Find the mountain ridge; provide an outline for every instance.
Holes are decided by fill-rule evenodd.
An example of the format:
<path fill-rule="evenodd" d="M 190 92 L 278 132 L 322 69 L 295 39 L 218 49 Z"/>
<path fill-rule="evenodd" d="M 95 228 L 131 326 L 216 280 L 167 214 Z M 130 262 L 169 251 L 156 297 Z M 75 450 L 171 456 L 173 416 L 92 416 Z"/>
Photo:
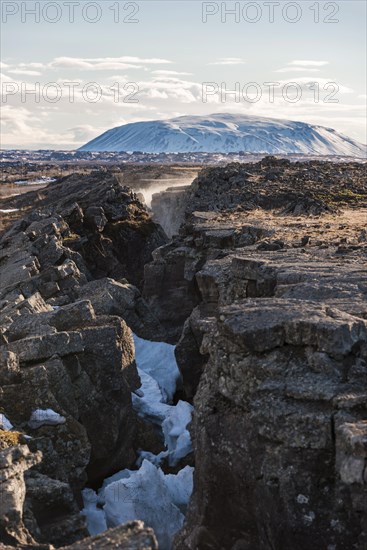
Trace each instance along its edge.
<path fill-rule="evenodd" d="M 283 154 L 295 153 L 304 154 L 336 155 L 362 157 L 366 157 L 366 146 L 330 128 L 297 121 L 282 119 L 223 113 L 204 116 L 183 116 L 170 119 L 130 123 L 108 130 L 79 148 L 80 151 L 140 151 L 144 153 L 163 153 L 188 152 L 224 153 L 245 151 L 250 153 Z"/>

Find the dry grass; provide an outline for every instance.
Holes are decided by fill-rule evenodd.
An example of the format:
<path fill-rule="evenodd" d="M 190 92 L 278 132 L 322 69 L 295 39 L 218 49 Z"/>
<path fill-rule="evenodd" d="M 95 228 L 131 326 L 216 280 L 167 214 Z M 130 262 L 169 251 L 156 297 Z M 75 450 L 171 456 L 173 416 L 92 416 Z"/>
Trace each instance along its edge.
<path fill-rule="evenodd" d="M 337 214 L 325 214 L 318 216 L 299 216 L 281 215 L 276 211 L 271 211 L 259 209 L 248 212 L 229 213 L 219 215 L 217 219 L 226 222 L 234 222 L 240 224 L 250 224 L 276 230 L 276 239 L 281 239 L 287 242 L 293 242 L 299 240 L 307 234 L 310 238 L 310 243 L 314 244 L 319 241 L 324 244 L 335 245 L 340 241 L 352 244 L 357 244 L 362 231 L 367 231 L 367 208 L 346 208 Z"/>
<path fill-rule="evenodd" d="M 9 432 L 9 431 L 0 430 L 0 450 L 3 450 L 7 448 L 15 446 L 19 444 L 23 443 L 23 434 L 20 432 L 13 431 Z"/>

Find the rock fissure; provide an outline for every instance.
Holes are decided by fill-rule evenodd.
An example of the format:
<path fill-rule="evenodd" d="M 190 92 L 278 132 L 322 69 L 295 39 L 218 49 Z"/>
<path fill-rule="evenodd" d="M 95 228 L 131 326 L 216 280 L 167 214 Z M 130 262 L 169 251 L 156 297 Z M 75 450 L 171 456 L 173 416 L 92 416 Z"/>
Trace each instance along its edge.
<path fill-rule="evenodd" d="M 166 324 L 166 313 L 160 311 L 160 290 L 154 287 L 152 273 L 163 273 L 170 293 L 170 307 L 193 308 L 185 323 L 176 317 L 177 328 L 170 327 L 172 336 L 179 339 L 176 352 L 186 394 L 196 406 L 191 430 L 196 462 L 194 491 L 185 525 L 175 542 L 179 550 L 202 548 L 280 549 L 309 548 L 317 541 L 319 548 L 363 548 L 367 539 L 367 496 L 361 482 L 365 473 L 366 446 L 351 441 L 366 441 L 366 334 L 366 249 L 358 238 L 366 224 L 366 215 L 354 218 L 356 210 L 345 216 L 343 224 L 327 205 L 322 207 L 323 185 L 329 195 L 334 192 L 328 176 L 335 168 L 326 163 L 317 165 L 319 205 L 308 203 L 307 193 L 293 189 L 294 205 L 286 207 L 290 194 L 279 192 L 279 184 L 293 186 L 294 169 L 284 162 L 269 159 L 265 170 L 277 170 L 276 184 L 262 184 L 260 167 L 234 165 L 203 171 L 191 187 L 173 196 L 172 204 L 177 222 L 182 224 L 173 244 L 162 247 L 146 270 L 145 297 L 162 322 Z M 187 284 L 187 268 L 199 264 L 201 268 L 190 272 L 191 281 L 199 286 L 199 297 L 191 292 L 184 306 L 181 285 Z M 170 207 L 170 192 L 152 197 L 158 220 Z M 235 234 L 246 225 L 257 225 L 256 236 L 237 245 Z M 230 201 L 222 191 L 223 187 L 233 194 Z M 344 239 L 350 244 L 341 251 L 340 243 Z M 264 195 L 256 194 L 256 186 L 265 189 Z M 226 172 L 237 176 L 229 183 Z M 266 213 L 254 209 L 254 200 Z M 332 208 L 346 207 L 336 200 Z M 249 182 L 250 171 L 258 179 Z M 312 177 L 304 186 L 316 184 Z M 347 237 L 340 238 L 341 225 Z M 326 174 L 327 186 L 321 182 Z M 347 169 L 342 167 L 337 178 Z"/>
<path fill-rule="evenodd" d="M 367 305 L 366 245 L 360 238 L 366 228 L 365 188 L 358 163 L 293 163 L 271 158 L 260 163 L 204 169 L 192 186 L 152 197 L 156 220 L 167 214 L 171 242 L 129 189 L 123 187 L 111 176 L 71 176 L 44 190 L 33 211 L 9 228 L 0 241 L 1 282 L 0 319 L 1 428 L 23 446 L 14 445 L 0 435 L 2 485 L 6 499 L 0 534 L 7 543 L 33 547 L 107 548 L 131 537 L 155 549 L 157 543 L 150 529 L 138 523 L 119 524 L 140 518 L 153 527 L 161 549 L 173 547 L 179 550 L 213 549 L 250 550 L 307 550 L 312 546 L 342 550 L 352 547 L 362 550 L 367 543 L 366 472 L 367 448 Z M 339 189 L 352 181 L 360 199 L 347 201 Z M 91 539 L 82 540 L 87 534 L 85 521 L 79 512 L 81 490 Z M 193 474 L 195 487 L 189 503 Z"/>

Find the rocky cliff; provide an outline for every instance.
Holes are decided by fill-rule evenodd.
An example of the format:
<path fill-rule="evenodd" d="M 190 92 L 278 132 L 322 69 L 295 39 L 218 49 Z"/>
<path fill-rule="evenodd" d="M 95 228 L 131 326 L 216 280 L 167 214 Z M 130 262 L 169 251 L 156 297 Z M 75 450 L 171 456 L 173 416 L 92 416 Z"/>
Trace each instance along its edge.
<path fill-rule="evenodd" d="M 334 212 L 341 207 L 351 206 L 366 207 L 366 195 L 365 164 L 351 162 L 339 163 L 313 161 L 292 163 L 286 159 L 277 159 L 273 157 L 265 157 L 261 162 L 251 163 L 232 163 L 222 168 L 210 167 L 202 170 L 189 188 L 171 189 L 153 195 L 152 208 L 156 221 L 166 228 L 170 236 L 178 233 L 180 227 L 193 211 L 208 212 L 251 211 L 257 207 L 267 211 L 275 209 L 283 214 L 305 215 L 317 215 L 327 212 Z"/>
<path fill-rule="evenodd" d="M 71 176 L 31 196 L 18 198 L 18 208 L 25 208 L 33 199 L 33 208 L 0 238 L 1 287 L 0 292 L 0 400 L 1 424 L 0 438 L 5 470 L 3 494 L 10 495 L 2 503 L 5 507 L 1 533 L 2 542 L 15 545 L 43 543 L 59 545 L 73 542 L 87 535 L 84 518 L 80 514 L 80 490 L 86 483 L 97 484 L 108 475 L 135 462 L 137 448 L 144 446 L 144 438 L 149 429 L 144 428 L 132 408 L 131 395 L 140 385 L 135 363 L 132 330 L 142 337 L 153 339 L 161 337 L 164 331 L 136 288 L 127 282 L 126 277 L 141 285 L 144 264 L 150 259 L 152 250 L 166 239 L 162 229 L 151 221 L 145 208 L 128 188 L 124 188 L 113 178 L 107 175 L 103 178 Z M 25 484 L 21 481 L 22 473 L 31 464 L 35 465 L 26 475 Z"/>
<path fill-rule="evenodd" d="M 233 166 L 203 171 L 186 195 L 184 223 L 174 241 L 154 252 L 154 262 L 146 267 L 145 296 L 163 323 L 170 327 L 173 339 L 182 331 L 176 351 L 187 398 L 193 399 L 195 414 L 191 430 L 195 453 L 194 491 L 184 529 L 175 542 L 178 550 L 211 549 L 285 550 L 314 547 L 329 549 L 365 548 L 367 543 L 367 383 L 367 302 L 366 189 L 362 166 L 299 163 L 289 166 L 286 162 L 267 159 L 257 166 Z M 185 315 L 195 305 L 187 321 Z"/>
<path fill-rule="evenodd" d="M 364 549 L 367 544 L 367 223 L 367 191 L 362 164 L 296 163 L 268 158 L 259 163 L 204 169 L 192 186 L 170 202 L 170 193 L 154 198 L 164 214 L 183 222 L 170 243 L 132 192 L 108 175 L 72 176 L 32 196 L 33 210 L 27 197 L 15 199 L 23 215 L 0 239 L 1 288 L 0 293 L 0 481 L 2 490 L 0 536 L 6 548 L 156 548 L 155 534 L 136 521 L 88 539 L 81 513 L 80 489 L 87 483 L 97 489 L 104 477 L 134 465 L 138 448 L 154 458 L 161 449 L 153 429 L 137 417 L 132 406 L 131 392 L 142 399 L 131 330 L 144 339 L 177 342 L 175 353 L 182 377 L 182 391 L 176 397 L 194 403 L 194 416 L 190 429 L 195 455 L 194 489 L 185 523 L 174 544 L 178 550 L 287 550 L 317 548 L 328 550 Z"/>

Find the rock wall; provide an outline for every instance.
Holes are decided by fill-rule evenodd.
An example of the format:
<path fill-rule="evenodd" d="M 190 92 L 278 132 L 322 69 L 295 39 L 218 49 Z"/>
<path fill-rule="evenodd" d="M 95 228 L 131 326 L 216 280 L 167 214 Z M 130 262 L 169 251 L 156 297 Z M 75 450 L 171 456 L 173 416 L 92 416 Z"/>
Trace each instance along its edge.
<path fill-rule="evenodd" d="M 113 548 L 117 548 L 121 550 L 158 550 L 158 545 L 153 530 L 144 526 L 143 522 L 139 521 L 134 521 L 112 529 L 110 529 L 105 533 L 91 537 L 60 550 L 109 550 Z"/>
<path fill-rule="evenodd" d="M 162 192 L 153 194 L 152 198 L 151 207 L 155 221 L 161 225 L 165 232 L 170 238 L 174 235 L 177 234 L 181 225 L 184 221 L 184 215 L 186 210 L 188 198 L 188 192 L 191 186 L 181 186 L 169 188 Z"/>
<path fill-rule="evenodd" d="M 10 547 L 30 544 L 34 543 L 34 540 L 23 522 L 23 509 L 26 491 L 26 487 L 24 479 L 24 472 L 36 464 L 41 461 L 41 454 L 32 454 L 26 445 L 19 445 L 4 449 L 2 444 L 2 450 L 0 454 L 0 492 L 1 496 L 0 503 L 0 537 L 1 543 L 12 545 Z"/>
<path fill-rule="evenodd" d="M 223 257 L 231 250 L 256 243 L 260 239 L 272 235 L 273 230 L 265 228 L 258 224 L 252 225 L 242 221 L 238 223 L 225 220 L 213 222 L 215 215 L 209 212 L 193 212 L 190 217 L 190 221 L 182 229 L 181 235 L 153 252 L 153 261 L 145 266 L 145 280 L 143 295 L 153 312 L 165 328 L 170 339 L 175 342 L 179 339 L 183 325 L 195 306 L 200 303 L 200 292 L 196 275 L 208 261 Z"/>
<path fill-rule="evenodd" d="M 24 511 L 25 496 L 31 492 L 34 499 L 41 485 L 45 483 L 44 492 L 47 488 L 50 509 L 56 504 L 71 505 L 73 499 L 70 493 L 68 501 L 60 502 L 60 494 L 66 494 L 62 483 L 48 478 L 39 474 L 38 479 L 25 483 L 24 474 L 33 466 L 41 461 L 42 457 L 40 453 L 32 454 L 26 445 L 16 445 L 3 450 L 0 455 L 0 489 L 1 493 L 0 506 L 0 547 L 5 550 L 15 548 L 31 548 L 41 550 L 54 550 L 54 545 L 36 543 L 25 525 L 29 513 L 27 506 Z M 108 549 L 117 548 L 124 550 L 158 550 L 158 545 L 152 529 L 146 528 L 142 521 L 134 521 L 107 531 L 97 536 L 86 538 L 69 546 L 62 547 L 66 550 Z M 74 504 L 75 521 L 79 517 L 80 536 L 85 535 L 83 520 Z M 52 528 L 59 529 L 65 526 L 57 523 Z"/>
<path fill-rule="evenodd" d="M 219 319 L 214 321 L 202 344 L 202 351 L 210 356 L 195 396 L 195 419 L 193 428 L 196 462 L 195 495 L 191 503 L 187 526 L 178 548 L 245 548 L 308 549 L 316 542 L 319 548 L 364 548 L 367 540 L 366 507 L 367 410 L 365 385 L 367 340 L 366 322 L 325 305 L 273 298 L 258 298 L 236 303 L 219 309 Z M 209 547 L 210 539 L 216 543 Z"/>
<path fill-rule="evenodd" d="M 364 548 L 367 542 L 367 481 L 365 468 L 367 457 L 367 349 L 366 264 L 333 262 L 301 260 L 304 254 L 291 253 L 278 257 L 228 256 L 226 260 L 210 262 L 196 275 L 203 303 L 191 315 L 178 346 L 177 355 L 185 386 L 194 394 L 195 415 L 192 430 L 196 462 L 194 491 L 185 528 L 177 544 L 178 549 L 211 548 L 278 549 L 309 548 L 317 542 L 318 548 Z M 192 360 L 193 356 L 203 358 L 200 364 Z"/>
<path fill-rule="evenodd" d="M 86 529 L 80 510 L 80 490 L 86 482 L 97 485 L 103 477 L 134 464 L 137 447 L 150 451 L 156 443 L 154 435 L 133 412 L 130 393 L 139 387 L 130 328 L 143 338 L 177 342 L 176 355 L 183 379 L 183 397 L 194 402 L 195 412 L 191 430 L 196 460 L 194 490 L 185 525 L 176 540 L 176 549 L 287 550 L 317 548 L 328 550 L 364 549 L 367 544 L 367 308 L 366 187 L 357 164 L 297 163 L 267 159 L 258 164 L 205 170 L 189 190 L 181 230 L 169 244 L 132 193 L 109 177 L 68 178 L 34 196 L 35 209 L 14 225 L 0 240 L 0 414 L 0 479 L 4 495 L 0 533 L 7 546 L 48 548 L 52 545 L 75 547 L 156 547 L 153 534 L 134 524 L 82 542 Z"/>
<path fill-rule="evenodd" d="M 143 266 L 156 246 L 166 241 L 162 229 L 151 221 L 145 209 L 129 190 L 107 175 L 105 179 L 72 176 L 46 189 L 35 201 L 37 208 L 13 225 L 0 239 L 0 410 L 13 427 L 13 431 L 0 430 L 0 446 L 8 457 L 19 442 L 26 444 L 39 463 L 26 474 L 26 484 L 18 494 L 25 497 L 24 514 L 19 515 L 31 540 L 59 546 L 72 543 L 87 535 L 84 518 L 79 513 L 81 501 L 80 490 L 86 483 L 97 484 L 107 476 L 133 464 L 139 447 L 150 449 L 143 438 L 155 440 L 132 409 L 131 393 L 141 386 L 135 363 L 132 329 L 143 338 L 163 338 L 164 331 L 135 286 L 128 283 L 125 275 L 141 283 Z M 4 542 L 14 544 L 6 534 Z M 109 274 L 120 278 L 116 282 Z"/>
<path fill-rule="evenodd" d="M 201 285 L 203 304 L 196 309 L 190 319 L 190 338 L 185 330 L 178 348 L 178 356 L 185 386 L 196 392 L 194 400 L 195 412 L 192 430 L 196 457 L 195 488 L 185 528 L 177 544 L 179 549 L 210 548 L 286 549 L 299 548 L 308 549 L 317 542 L 319 548 L 364 548 L 367 541 L 367 482 L 365 465 L 367 458 L 367 339 L 366 272 L 362 265 L 344 266 L 314 262 L 304 262 L 294 254 L 293 263 L 277 263 L 276 254 L 270 259 L 234 256 L 222 268 L 226 273 L 226 284 L 222 286 L 221 266 L 207 265 L 196 277 L 206 285 Z M 196 365 L 179 359 L 193 338 L 205 361 L 200 365 L 201 379 Z M 217 294 L 217 310 L 213 310 L 213 297 Z M 211 302 L 209 313 L 205 306 L 206 301 Z"/>
<path fill-rule="evenodd" d="M 317 548 L 328 550 L 365 549 L 367 542 L 367 325 L 366 188 L 360 177 L 363 168 L 325 164 L 276 162 L 268 159 L 253 168 L 247 166 L 209 169 L 200 175 L 190 192 L 194 199 L 186 209 L 186 220 L 174 242 L 154 253 L 154 262 L 146 267 L 145 296 L 163 322 L 174 326 L 173 310 L 178 311 L 175 336 L 182 330 L 176 353 L 187 398 L 193 399 L 195 410 L 191 431 L 195 453 L 194 491 L 184 528 L 176 540 L 177 549 L 287 550 Z M 165 300 L 170 294 L 171 318 L 165 320 Z M 159 273 L 165 284 L 153 283 L 153 273 Z M 184 314 L 194 306 L 189 318 L 183 321 Z M 192 212 L 196 208 L 207 208 L 209 212 Z M 174 291 L 185 285 L 186 293 Z M 329 187 L 331 174 L 337 179 Z M 353 194 L 346 189 L 355 184 Z M 353 210 L 341 211 L 352 204 Z"/>

